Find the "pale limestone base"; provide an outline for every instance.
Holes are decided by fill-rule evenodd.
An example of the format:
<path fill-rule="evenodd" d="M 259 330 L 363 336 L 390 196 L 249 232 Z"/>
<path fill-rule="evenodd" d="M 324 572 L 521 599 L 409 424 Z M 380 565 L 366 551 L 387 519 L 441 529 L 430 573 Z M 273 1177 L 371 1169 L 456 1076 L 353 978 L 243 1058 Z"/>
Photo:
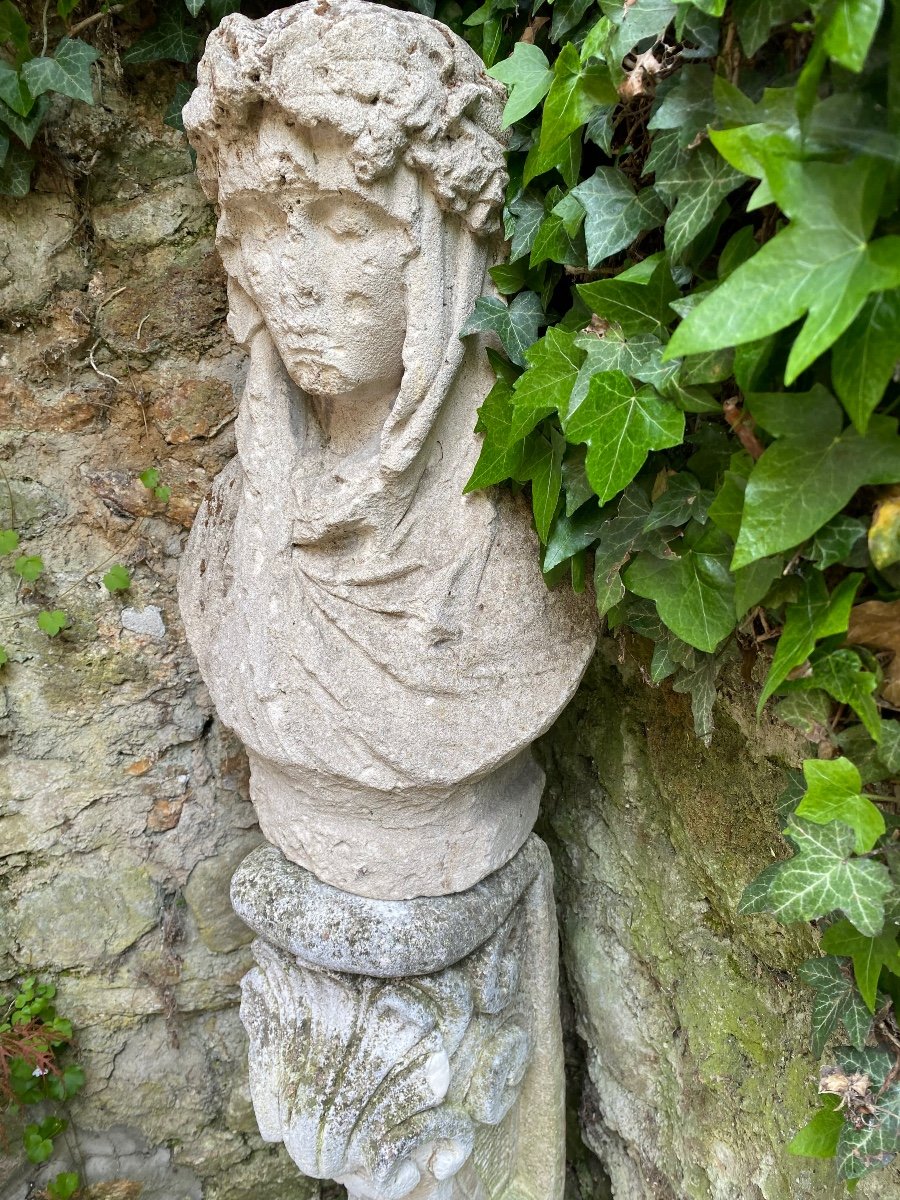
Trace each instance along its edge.
<path fill-rule="evenodd" d="M 329 780 L 324 804 L 321 785 L 305 787 L 296 772 L 284 774 L 270 761 L 250 751 L 251 795 L 264 836 L 288 858 L 334 886 L 360 895 L 404 900 L 424 896 L 437 897 L 469 888 L 516 854 L 535 824 L 545 777 L 528 748 L 486 775 L 451 786 L 399 788 L 389 797 L 358 785 Z"/>
<path fill-rule="evenodd" d="M 250 1087 L 262 1138 L 283 1143 L 304 1175 L 341 1182 L 359 1200 L 562 1200 L 564 1175 L 563 1064 L 557 993 L 557 939 L 550 859 L 542 842 L 532 835 L 512 861 L 466 893 L 407 901 L 375 901 L 346 893 L 321 882 L 270 847 L 255 851 L 236 872 L 232 892 L 236 912 L 262 936 L 253 945 L 258 966 L 243 979 L 241 1017 L 250 1038 Z"/>

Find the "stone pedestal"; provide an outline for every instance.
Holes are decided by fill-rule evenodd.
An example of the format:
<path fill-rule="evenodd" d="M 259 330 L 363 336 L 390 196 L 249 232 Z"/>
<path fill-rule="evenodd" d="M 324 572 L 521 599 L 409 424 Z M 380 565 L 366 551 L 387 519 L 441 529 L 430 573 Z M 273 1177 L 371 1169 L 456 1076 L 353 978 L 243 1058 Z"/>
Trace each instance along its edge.
<path fill-rule="evenodd" d="M 562 1061 L 557 994 L 557 947 L 551 864 L 544 844 L 533 835 L 511 861 L 468 891 L 456 895 L 407 901 L 372 901 L 322 883 L 271 846 L 252 852 L 235 875 L 231 895 L 236 912 L 260 935 L 253 945 L 257 966 L 244 978 L 241 1016 L 250 1038 L 250 1087 L 260 1130 L 266 1141 L 282 1141 L 302 1173 L 345 1184 L 351 1197 L 381 1200 L 557 1200 L 563 1194 Z"/>

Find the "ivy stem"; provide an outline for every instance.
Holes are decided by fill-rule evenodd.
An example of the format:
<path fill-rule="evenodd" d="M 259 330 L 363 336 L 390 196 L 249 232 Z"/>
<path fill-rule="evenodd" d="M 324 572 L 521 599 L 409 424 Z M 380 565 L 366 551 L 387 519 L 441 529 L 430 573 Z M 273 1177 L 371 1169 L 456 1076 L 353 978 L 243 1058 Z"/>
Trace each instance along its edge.
<path fill-rule="evenodd" d="M 107 17 L 111 17 L 120 13 L 128 6 L 125 3 L 112 6 L 105 10 L 94 14 L 84 19 L 73 26 L 69 29 L 68 34 L 70 38 L 75 36 L 87 28 L 92 26 Z"/>

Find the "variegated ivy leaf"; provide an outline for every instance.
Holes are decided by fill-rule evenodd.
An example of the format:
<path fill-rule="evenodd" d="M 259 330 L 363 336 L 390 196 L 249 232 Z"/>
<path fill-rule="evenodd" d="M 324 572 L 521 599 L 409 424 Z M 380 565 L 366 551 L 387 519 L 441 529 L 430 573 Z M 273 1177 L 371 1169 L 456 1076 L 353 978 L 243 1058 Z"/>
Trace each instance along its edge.
<path fill-rule="evenodd" d="M 854 857 L 855 835 L 851 827 L 835 821 L 823 826 L 793 816 L 785 832 L 795 851 L 793 858 L 772 864 L 745 890 L 738 910 L 745 913 L 769 912 L 785 923 L 801 920 L 813 920 L 839 909 L 862 933 L 873 936 L 880 932 L 884 922 L 885 902 L 893 887 L 886 868 L 880 862 Z"/>
<path fill-rule="evenodd" d="M 37 97 L 50 90 L 90 104 L 94 102 L 90 67 L 99 57 L 99 52 L 92 46 L 78 39 L 62 38 L 52 57 L 34 57 L 22 66 L 22 75 L 33 96 Z"/>
<path fill-rule="evenodd" d="M 900 977 L 900 946 L 898 942 L 898 927 L 894 924 L 886 925 L 880 934 L 874 937 L 863 935 L 847 921 L 839 921 L 826 930 L 822 940 L 822 947 L 831 954 L 846 956 L 852 959 L 855 980 L 860 993 L 870 1012 L 875 1011 L 879 979 L 883 967 Z"/>
<path fill-rule="evenodd" d="M 860 773 L 849 759 L 843 757 L 832 760 L 807 760 L 802 767 L 808 788 L 796 811 L 798 815 L 823 825 L 836 819 L 852 827 L 856 834 L 856 853 L 868 853 L 886 830 L 884 817 L 872 800 L 861 794 L 862 784 Z"/>
<path fill-rule="evenodd" d="M 900 1150 L 900 1080 L 894 1072 L 895 1056 L 883 1048 L 842 1050 L 837 1058 L 843 1074 L 868 1080 L 868 1091 L 864 1099 L 868 1110 L 860 1122 L 845 1122 L 839 1138 L 836 1156 L 839 1177 L 846 1180 L 858 1179 L 874 1167 L 886 1165 Z"/>
<path fill-rule="evenodd" d="M 591 268 L 630 245 L 641 232 L 655 228 L 662 224 L 666 216 L 665 208 L 654 188 L 644 188 L 638 193 L 623 172 L 613 167 L 599 167 L 593 175 L 571 190 L 569 195 L 575 198 L 584 211 L 584 227 L 588 264 Z"/>
<path fill-rule="evenodd" d="M 811 1038 L 813 1054 L 821 1058 L 826 1043 L 838 1024 L 842 1023 L 853 1045 L 860 1049 L 864 1046 L 872 1024 L 872 1017 L 862 1000 L 849 973 L 844 970 L 838 958 L 830 956 L 807 960 L 798 969 L 799 977 L 815 991 L 811 1024 Z"/>
<path fill-rule="evenodd" d="M 487 331 L 496 333 L 512 362 L 519 366 L 526 366 L 525 351 L 537 340 L 539 327 L 545 319 L 539 298 L 533 292 L 525 291 L 516 296 L 508 305 L 496 297 L 481 297 L 476 302 L 474 311 L 460 330 L 460 338 Z"/>

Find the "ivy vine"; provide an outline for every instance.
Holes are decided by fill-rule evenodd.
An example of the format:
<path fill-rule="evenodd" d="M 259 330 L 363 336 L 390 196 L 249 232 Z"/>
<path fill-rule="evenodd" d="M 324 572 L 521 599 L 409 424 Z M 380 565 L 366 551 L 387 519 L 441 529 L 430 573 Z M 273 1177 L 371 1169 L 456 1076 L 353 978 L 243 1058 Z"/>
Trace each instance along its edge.
<path fill-rule="evenodd" d="M 793 1154 L 832 1157 L 849 1187 L 900 1151 L 900 820 L 900 488 L 898 341 L 900 328 L 900 10 L 877 0 L 694 0 L 558 0 L 520 11 L 512 0 L 488 0 L 479 6 L 412 4 L 456 25 L 508 89 L 509 180 L 504 217 L 509 259 L 490 273 L 497 294 L 481 298 L 462 332 L 492 334 L 495 384 L 478 413 L 482 450 L 467 490 L 502 484 L 529 488 L 546 582 L 582 590 L 591 570 L 599 613 L 611 631 L 630 630 L 651 642 L 650 679 L 690 694 L 697 736 L 711 739 L 717 676 L 731 658 L 760 659 L 766 671 L 758 701 L 807 734 L 818 750 L 790 782 L 780 804 L 788 853 L 746 887 L 740 911 L 820 924 L 824 956 L 804 963 L 799 976 L 813 991 L 813 1050 L 826 1055 L 819 1082 L 824 1105 L 788 1147 Z M 833 1044 L 840 1027 L 851 1044 Z"/>

